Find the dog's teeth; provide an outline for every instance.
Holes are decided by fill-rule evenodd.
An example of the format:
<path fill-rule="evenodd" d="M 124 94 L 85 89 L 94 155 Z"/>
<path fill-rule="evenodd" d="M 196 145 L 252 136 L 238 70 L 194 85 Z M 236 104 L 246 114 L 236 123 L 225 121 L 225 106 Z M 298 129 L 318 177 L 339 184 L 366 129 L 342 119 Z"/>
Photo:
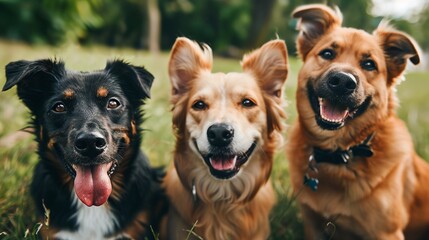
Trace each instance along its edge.
<path fill-rule="evenodd" d="M 336 104 L 331 103 L 328 101 L 324 99 L 319 97 L 318 99 L 320 108 L 320 115 L 322 119 L 328 122 L 341 124 L 349 115 L 349 109 L 343 109 L 340 107 L 334 105 Z"/>

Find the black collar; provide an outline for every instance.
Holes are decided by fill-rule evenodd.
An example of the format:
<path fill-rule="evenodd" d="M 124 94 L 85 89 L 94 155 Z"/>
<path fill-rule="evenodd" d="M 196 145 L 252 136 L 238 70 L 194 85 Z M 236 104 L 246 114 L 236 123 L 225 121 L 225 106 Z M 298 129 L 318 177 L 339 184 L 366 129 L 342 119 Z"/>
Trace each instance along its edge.
<path fill-rule="evenodd" d="M 353 146 L 346 150 L 338 149 L 334 151 L 321 149 L 316 147 L 313 148 L 313 158 L 316 163 L 327 163 L 340 165 L 341 164 L 348 164 L 351 159 L 355 157 L 370 157 L 374 154 L 370 146 L 370 143 L 376 133 L 372 133 L 360 144 Z"/>
<path fill-rule="evenodd" d="M 334 151 L 326 150 L 321 149 L 317 147 L 313 148 L 313 152 L 310 156 L 307 170 L 304 175 L 304 184 L 314 191 L 317 191 L 318 187 L 319 181 L 317 177 L 311 177 L 308 173 L 312 172 L 316 174 L 318 173 L 317 164 L 322 163 L 337 164 L 335 165 L 346 164 L 355 157 L 370 157 L 374 154 L 370 146 L 371 141 L 375 135 L 375 133 L 372 133 L 360 144 L 353 146 L 346 150 L 338 149 Z"/>

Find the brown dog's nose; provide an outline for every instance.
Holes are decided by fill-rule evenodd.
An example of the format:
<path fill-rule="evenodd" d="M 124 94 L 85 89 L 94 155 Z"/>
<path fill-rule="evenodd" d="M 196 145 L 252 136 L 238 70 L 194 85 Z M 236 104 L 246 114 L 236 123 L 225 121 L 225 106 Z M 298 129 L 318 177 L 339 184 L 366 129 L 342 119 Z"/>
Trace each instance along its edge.
<path fill-rule="evenodd" d="M 229 145 L 232 141 L 234 134 L 234 129 L 229 125 L 225 124 L 221 123 L 223 124 L 215 124 L 209 127 L 207 131 L 207 135 L 209 143 L 212 145 L 219 147 L 223 147 Z"/>
<path fill-rule="evenodd" d="M 357 87 L 357 81 L 355 77 L 351 74 L 342 72 L 335 72 L 331 76 L 330 75 L 327 83 L 329 88 L 334 93 L 338 95 L 348 95 L 354 92 L 354 91 Z"/>
<path fill-rule="evenodd" d="M 101 133 L 97 132 L 83 132 L 79 134 L 78 134 L 75 140 L 75 150 L 82 155 L 88 157 L 93 158 L 97 156 L 102 153 L 107 146 L 107 143 L 105 138 L 103 137 Z"/>

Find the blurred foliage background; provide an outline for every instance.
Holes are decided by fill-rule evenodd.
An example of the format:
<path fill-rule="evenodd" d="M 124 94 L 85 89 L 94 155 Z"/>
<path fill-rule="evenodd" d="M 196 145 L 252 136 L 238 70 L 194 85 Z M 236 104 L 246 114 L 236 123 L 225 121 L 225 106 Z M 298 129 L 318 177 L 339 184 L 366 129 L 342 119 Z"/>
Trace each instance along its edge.
<path fill-rule="evenodd" d="M 84 45 L 99 44 L 118 47 L 123 46 L 141 49 L 151 49 L 155 51 L 170 48 L 177 36 L 186 36 L 207 43 L 218 53 L 225 56 L 239 57 L 244 50 L 257 47 L 267 40 L 272 39 L 277 35 L 288 43 L 289 53 L 295 53 L 295 47 L 293 43 L 296 36 L 295 25 L 296 21 L 289 17 L 295 6 L 322 1 L 308 0 L 155 0 L 43 0 L 0 0 L 0 37 L 32 43 L 58 45 L 73 41 Z M 373 11 L 373 2 L 369 0 L 327 0 L 323 3 L 339 6 L 346 17 L 344 22 L 346 26 L 357 27 L 371 31 L 377 26 L 382 17 L 391 18 L 395 16 L 381 16 Z M 422 7 L 408 14 L 408 18 L 397 18 L 392 21 L 397 28 L 407 32 L 415 38 L 424 50 L 429 50 L 429 39 L 426 34 L 429 27 L 429 10 L 427 0 L 420 0 Z M 389 1 L 385 0 L 386 8 L 390 8 Z"/>

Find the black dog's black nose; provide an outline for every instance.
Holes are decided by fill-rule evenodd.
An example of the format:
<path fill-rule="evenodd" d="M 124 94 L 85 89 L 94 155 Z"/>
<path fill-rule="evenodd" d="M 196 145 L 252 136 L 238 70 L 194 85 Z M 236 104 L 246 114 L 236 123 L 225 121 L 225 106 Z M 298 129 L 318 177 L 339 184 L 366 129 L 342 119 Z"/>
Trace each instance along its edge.
<path fill-rule="evenodd" d="M 348 95 L 354 92 L 354 91 L 357 87 L 357 81 L 356 79 L 352 74 L 340 72 L 336 72 L 329 76 L 328 83 L 327 81 L 328 86 L 335 94 L 340 95 Z"/>
<path fill-rule="evenodd" d="M 75 140 L 75 147 L 76 151 L 80 153 L 81 155 L 92 158 L 97 156 L 102 153 L 107 146 L 107 144 L 106 140 L 101 133 L 97 132 L 84 132 L 79 134 L 78 134 Z"/>
<path fill-rule="evenodd" d="M 234 136 L 234 130 L 231 125 L 223 124 L 214 124 L 208 128 L 207 133 L 208 140 L 210 144 L 215 146 L 222 147 L 229 145 L 232 141 Z"/>

